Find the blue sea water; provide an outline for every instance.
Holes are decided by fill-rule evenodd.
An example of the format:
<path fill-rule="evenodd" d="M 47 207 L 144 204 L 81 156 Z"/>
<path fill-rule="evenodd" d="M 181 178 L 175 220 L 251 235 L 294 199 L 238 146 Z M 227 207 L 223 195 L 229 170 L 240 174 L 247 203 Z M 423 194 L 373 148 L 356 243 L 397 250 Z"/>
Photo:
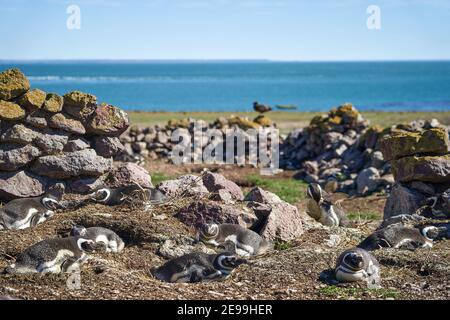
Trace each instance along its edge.
<path fill-rule="evenodd" d="M 0 62 L 0 71 L 12 67 L 19 67 L 29 78 L 32 86 L 51 92 L 62 94 L 75 89 L 95 94 L 100 101 L 116 105 L 128 110 L 163 111 L 241 111 L 252 110 L 252 102 L 257 101 L 271 105 L 282 104 L 297 105 L 299 111 L 325 111 L 344 102 L 351 102 L 361 110 L 412 111 L 450 110 L 450 61 L 420 62 L 279 62 L 254 61 L 232 62 L 136 62 L 93 61 L 89 62 Z"/>

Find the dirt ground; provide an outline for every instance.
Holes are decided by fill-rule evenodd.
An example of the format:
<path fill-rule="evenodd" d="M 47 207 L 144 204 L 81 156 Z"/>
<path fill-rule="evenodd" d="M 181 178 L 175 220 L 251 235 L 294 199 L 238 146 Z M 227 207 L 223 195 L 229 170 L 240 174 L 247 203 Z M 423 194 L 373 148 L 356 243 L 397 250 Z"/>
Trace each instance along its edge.
<path fill-rule="evenodd" d="M 379 250 L 374 253 L 381 265 L 382 287 L 377 289 L 369 289 L 360 284 L 332 285 L 321 279 L 331 272 L 336 258 L 342 251 L 357 244 L 375 228 L 381 219 L 386 196 L 374 195 L 366 198 L 344 199 L 343 206 L 349 212 L 375 212 L 376 219 L 356 219 L 354 228 L 325 228 L 309 223 L 303 236 L 283 248 L 251 260 L 249 265 L 241 266 L 226 281 L 194 284 L 167 284 L 152 278 L 148 270 L 164 263 L 165 259 L 158 254 L 158 249 L 166 239 L 180 241 L 194 236 L 195 232 L 173 217 L 181 205 L 176 203 L 163 207 L 157 207 L 147 211 L 129 208 L 125 206 L 111 207 L 100 205 L 89 205 L 72 211 L 58 212 L 52 219 L 30 230 L 0 232 L 0 270 L 12 263 L 17 255 L 27 247 L 43 239 L 65 235 L 73 224 L 83 224 L 87 227 L 94 226 L 104 226 L 116 231 L 124 240 L 127 246 L 121 254 L 94 253 L 83 266 L 80 281 L 80 288 L 70 290 L 67 284 L 70 275 L 0 275 L 0 294 L 25 299 L 450 299 L 450 258 L 449 241 L 438 242 L 432 249 L 422 249 L 414 252 L 393 250 Z M 174 177 L 188 172 L 197 173 L 202 171 L 202 166 L 175 166 L 159 161 L 145 165 L 150 172 L 162 172 Z M 247 190 L 253 186 L 245 179 L 249 175 L 258 173 L 258 169 L 230 167 L 214 168 Z M 295 204 L 310 223 L 304 212 L 305 199 Z M 292 179 L 292 172 L 282 172 L 277 178 Z M 165 219 L 161 219 L 161 212 L 165 212 Z"/>

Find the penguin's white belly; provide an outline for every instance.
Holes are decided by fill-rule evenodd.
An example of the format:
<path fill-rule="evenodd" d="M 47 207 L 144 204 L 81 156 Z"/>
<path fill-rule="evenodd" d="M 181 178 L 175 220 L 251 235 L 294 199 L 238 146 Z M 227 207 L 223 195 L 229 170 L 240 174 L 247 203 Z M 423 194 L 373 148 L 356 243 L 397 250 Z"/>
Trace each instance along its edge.
<path fill-rule="evenodd" d="M 192 265 L 187 269 L 181 272 L 175 273 L 170 277 L 170 282 L 183 283 L 190 282 L 191 276 L 194 273 L 201 277 L 204 268 L 197 265 Z"/>
<path fill-rule="evenodd" d="M 252 246 L 245 244 L 242 243 L 237 240 L 237 236 L 235 235 L 231 235 L 225 238 L 225 242 L 228 241 L 235 243 L 236 247 L 236 252 L 238 255 L 245 256 L 249 256 L 253 254 L 255 250 L 254 249 Z"/>
<path fill-rule="evenodd" d="M 339 219 L 334 210 L 333 207 L 331 207 L 329 212 L 322 212 L 322 215 L 320 221 L 323 224 L 327 226 L 334 227 L 338 227 L 339 225 Z"/>
<path fill-rule="evenodd" d="M 337 280 L 343 282 L 354 282 L 361 281 L 367 278 L 367 274 L 364 270 L 354 271 L 341 266 L 339 266 L 336 270 L 335 275 Z"/>
<path fill-rule="evenodd" d="M 30 208 L 32 209 L 29 209 L 27 214 L 25 218 L 24 219 L 15 221 L 13 224 L 11 224 L 10 228 L 14 230 L 21 230 L 29 228 L 31 225 L 31 220 L 34 215 L 35 214 L 39 211 L 38 210 L 34 208 Z"/>
<path fill-rule="evenodd" d="M 63 249 L 58 251 L 57 256 L 53 260 L 40 264 L 37 269 L 37 272 L 42 273 L 60 273 L 62 270 L 62 266 L 63 262 L 65 262 L 68 257 L 73 257 L 74 255 L 73 251 Z"/>

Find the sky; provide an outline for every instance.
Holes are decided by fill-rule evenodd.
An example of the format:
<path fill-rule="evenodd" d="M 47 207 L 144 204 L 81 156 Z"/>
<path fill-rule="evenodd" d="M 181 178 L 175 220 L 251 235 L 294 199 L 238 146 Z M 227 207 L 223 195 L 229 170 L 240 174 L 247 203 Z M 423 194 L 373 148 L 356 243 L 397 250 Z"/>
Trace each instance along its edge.
<path fill-rule="evenodd" d="M 369 60 L 450 60 L 450 0 L 244 0 L 32 0 L 0 0 L 0 60 L 104 59 L 195 60 L 251 59 L 291 61 L 344 61 Z M 366 9 L 371 5 L 376 5 L 380 10 L 380 29 L 369 29 L 366 24 L 370 15 Z M 76 5 L 80 10 L 80 29 L 68 29 L 67 20 L 74 17 L 66 12 L 70 5 Z"/>

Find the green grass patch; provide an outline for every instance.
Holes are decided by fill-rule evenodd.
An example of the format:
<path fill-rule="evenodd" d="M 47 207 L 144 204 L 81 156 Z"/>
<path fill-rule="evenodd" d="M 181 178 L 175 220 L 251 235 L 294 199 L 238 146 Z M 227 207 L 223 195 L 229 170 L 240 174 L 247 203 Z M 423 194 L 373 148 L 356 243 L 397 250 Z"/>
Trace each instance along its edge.
<path fill-rule="evenodd" d="M 390 289 L 383 288 L 371 289 L 358 288 L 346 287 L 332 286 L 328 286 L 323 288 L 319 289 L 319 292 L 324 295 L 334 298 L 344 299 L 355 298 L 361 297 L 364 293 L 368 293 L 375 297 L 379 299 L 397 298 L 400 292 Z"/>
<path fill-rule="evenodd" d="M 347 217 L 351 220 L 364 220 L 362 221 L 369 220 L 377 220 L 381 219 L 381 215 L 379 213 L 368 211 L 370 212 L 351 212 L 347 213 Z"/>
<path fill-rule="evenodd" d="M 280 240 L 276 240 L 274 243 L 274 249 L 278 251 L 281 251 L 289 249 L 294 247 L 294 245 L 292 243 Z"/>
<path fill-rule="evenodd" d="M 253 184 L 266 190 L 276 194 L 283 200 L 289 203 L 293 204 L 304 198 L 307 184 L 299 180 L 293 179 L 282 179 L 263 177 L 255 175 L 251 175 L 246 179 Z"/>
<path fill-rule="evenodd" d="M 173 177 L 166 175 L 163 173 L 159 172 L 155 172 L 155 173 L 151 175 L 152 183 L 155 186 L 164 181 L 173 179 Z"/>

